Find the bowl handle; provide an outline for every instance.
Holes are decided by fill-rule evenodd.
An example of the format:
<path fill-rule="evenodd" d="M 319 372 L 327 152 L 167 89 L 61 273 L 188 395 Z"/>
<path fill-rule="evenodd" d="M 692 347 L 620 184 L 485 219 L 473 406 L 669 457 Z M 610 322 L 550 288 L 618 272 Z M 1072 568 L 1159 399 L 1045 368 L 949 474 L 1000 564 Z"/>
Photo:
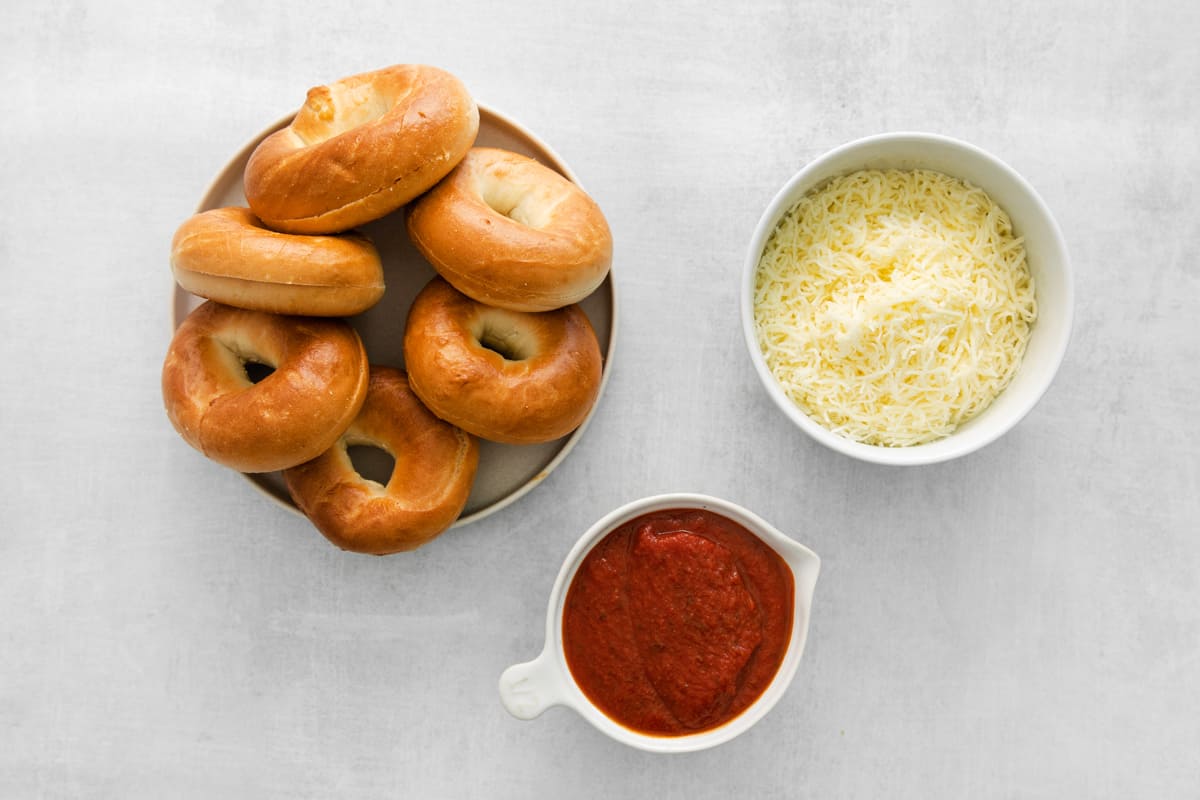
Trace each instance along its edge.
<path fill-rule="evenodd" d="M 509 713 L 522 720 L 534 719 L 551 706 L 566 703 L 566 686 L 551 653 L 546 649 L 532 661 L 511 666 L 502 673 L 499 684 L 501 702 Z"/>

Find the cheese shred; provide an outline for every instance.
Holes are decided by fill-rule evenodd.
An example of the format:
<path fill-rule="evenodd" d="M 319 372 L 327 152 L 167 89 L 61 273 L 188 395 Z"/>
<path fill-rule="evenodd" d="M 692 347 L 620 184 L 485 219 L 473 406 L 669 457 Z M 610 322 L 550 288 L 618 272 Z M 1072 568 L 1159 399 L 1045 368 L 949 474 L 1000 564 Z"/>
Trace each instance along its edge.
<path fill-rule="evenodd" d="M 1022 359 L 1037 312 L 1034 287 L 1022 239 L 1015 237 L 1009 216 L 978 187 L 930 170 L 865 170 L 837 178 L 802 198 L 781 220 L 764 247 L 756 275 L 755 318 L 758 341 L 770 371 L 793 402 L 823 426 L 840 435 L 867 444 L 895 447 L 919 445 L 945 437 L 988 406 L 1010 381 Z"/>

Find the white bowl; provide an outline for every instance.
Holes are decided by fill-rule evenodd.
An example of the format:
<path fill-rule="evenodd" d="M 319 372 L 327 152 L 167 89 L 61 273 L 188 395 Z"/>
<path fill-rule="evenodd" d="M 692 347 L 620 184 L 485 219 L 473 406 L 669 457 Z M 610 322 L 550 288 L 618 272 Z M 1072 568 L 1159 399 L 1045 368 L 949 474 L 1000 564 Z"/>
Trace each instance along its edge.
<path fill-rule="evenodd" d="M 753 234 L 744 265 L 740 301 L 744 336 L 755 368 L 771 399 L 800 429 L 825 446 L 849 456 L 876 463 L 896 465 L 930 464 L 959 457 L 985 446 L 1012 428 L 1032 409 L 1051 384 L 1066 351 L 1071 331 L 1074 301 L 1071 268 L 1063 236 L 1049 209 L 1029 183 L 1002 161 L 975 146 L 947 137 L 924 133 L 889 133 L 856 140 L 826 153 L 808 164 L 784 185 L 765 210 Z M 861 169 L 931 169 L 979 186 L 1010 215 L 1015 234 L 1024 238 L 1028 263 L 1034 280 L 1038 312 L 1022 363 L 1008 386 L 986 409 L 944 439 L 907 447 L 881 447 L 857 442 L 830 431 L 801 410 L 784 392 L 769 370 L 757 341 L 753 308 L 756 271 L 765 245 L 781 217 L 805 194 L 833 178 Z"/>
<path fill-rule="evenodd" d="M 820 564 L 818 556 L 749 511 L 726 501 L 700 494 L 681 493 L 650 496 L 619 507 L 595 523 L 576 543 L 563 563 L 550 596 L 544 649 L 535 660 L 509 667 L 500 677 L 499 690 L 503 705 L 516 718 L 531 720 L 553 705 L 562 705 L 572 708 L 594 726 L 619 742 L 647 751 L 671 753 L 702 750 L 726 742 L 749 729 L 776 704 L 793 679 L 805 646 L 813 594 Z M 671 509 L 704 509 L 733 520 L 752 532 L 783 558 L 793 574 L 794 588 L 793 623 L 788 647 L 779 669 L 764 692 L 738 716 L 716 728 L 680 737 L 647 735 L 622 726 L 597 709 L 576 684 L 567 665 L 562 642 L 562 618 L 565 595 L 580 564 L 592 547 L 618 526 L 644 514 Z"/>

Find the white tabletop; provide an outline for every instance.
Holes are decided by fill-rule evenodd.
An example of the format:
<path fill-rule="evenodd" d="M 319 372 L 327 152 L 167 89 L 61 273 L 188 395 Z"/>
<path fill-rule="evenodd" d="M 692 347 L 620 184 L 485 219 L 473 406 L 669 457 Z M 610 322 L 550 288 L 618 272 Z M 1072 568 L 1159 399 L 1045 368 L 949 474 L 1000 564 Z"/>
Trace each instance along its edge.
<path fill-rule="evenodd" d="M 1194 797 L 1200 782 L 1200 431 L 1194 406 L 1200 374 L 1200 225 L 1197 221 L 1200 11 L 1177 2 L 855 3 L 602 3 L 292 3 L 8 3 L 0 36 L 6 112 L 0 126 L 0 434 L 0 797 L 178 797 Z M 180 440 L 163 413 L 158 377 L 170 333 L 169 240 L 223 164 L 256 133 L 299 104 L 309 86 L 401 61 L 436 64 L 460 76 L 478 99 L 518 120 L 556 148 L 604 209 L 615 233 L 619 328 L 611 381 L 583 441 L 542 485 L 504 510 L 408 554 L 379 558 L 347 554 Z M 775 410 L 753 374 L 739 327 L 736 294 L 746 244 L 763 207 L 791 173 L 824 150 L 866 134 L 905 129 L 941 132 L 982 146 L 1022 172 L 1056 213 L 1072 253 L 1077 293 L 1075 336 L 1054 386 L 1021 425 L 985 450 L 949 464 L 897 470 L 859 463 L 815 445 Z M 706 491 L 750 508 L 823 556 L 807 652 L 789 692 L 754 730 L 711 751 L 655 757 L 615 743 L 561 707 L 527 723 L 508 716 L 497 699 L 499 673 L 541 650 L 549 588 L 570 545 L 594 520 L 626 500 L 666 491 Z"/>

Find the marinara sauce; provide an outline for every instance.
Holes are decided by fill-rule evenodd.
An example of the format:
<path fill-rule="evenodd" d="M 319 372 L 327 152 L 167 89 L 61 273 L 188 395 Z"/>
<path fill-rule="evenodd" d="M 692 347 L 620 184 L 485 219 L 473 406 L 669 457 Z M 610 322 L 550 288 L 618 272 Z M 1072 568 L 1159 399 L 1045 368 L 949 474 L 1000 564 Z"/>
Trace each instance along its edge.
<path fill-rule="evenodd" d="M 792 627 L 794 585 L 791 570 L 779 555 L 744 527 L 721 515 L 697 508 L 652 512 L 622 524 L 595 545 L 582 562 L 568 589 L 563 611 L 562 634 L 566 661 L 576 683 L 593 704 L 613 720 L 640 733 L 669 736 L 692 734 L 717 727 L 739 715 L 761 695 L 777 672 L 788 647 Z"/>

